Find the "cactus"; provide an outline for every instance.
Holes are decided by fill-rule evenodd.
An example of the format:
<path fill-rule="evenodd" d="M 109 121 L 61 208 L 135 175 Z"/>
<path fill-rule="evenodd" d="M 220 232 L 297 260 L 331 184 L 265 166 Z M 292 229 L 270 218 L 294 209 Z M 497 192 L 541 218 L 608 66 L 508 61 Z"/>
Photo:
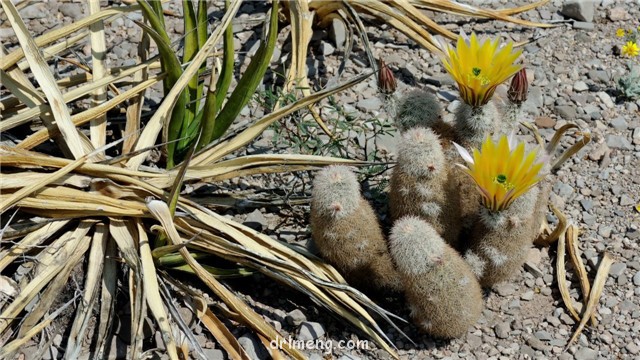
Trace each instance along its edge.
<path fill-rule="evenodd" d="M 412 128 L 419 127 L 430 128 L 441 122 L 441 115 L 442 109 L 437 99 L 432 93 L 422 90 L 414 90 L 405 95 L 400 101 L 397 107 L 397 113 L 395 122 L 398 129 L 402 132 L 404 132 Z"/>
<path fill-rule="evenodd" d="M 501 116 L 493 101 L 490 101 L 479 107 L 473 107 L 463 102 L 461 102 L 455 111 L 454 124 L 454 128 L 457 140 L 465 146 L 478 147 L 485 137 L 502 128 Z"/>
<path fill-rule="evenodd" d="M 470 241 L 470 247 L 465 254 L 465 258 L 470 265 L 482 286 L 489 287 L 506 280 L 518 273 L 524 262 L 528 251 L 538 234 L 540 225 L 537 217 L 539 213 L 537 207 L 542 204 L 539 200 L 540 191 L 538 187 L 534 187 L 526 193 L 518 198 L 505 210 L 493 212 L 483 207 L 480 211 L 479 219 L 471 235 Z"/>
<path fill-rule="evenodd" d="M 398 144 L 398 161 L 390 180 L 389 209 L 392 220 L 398 219 L 408 215 L 418 216 L 431 224 L 446 241 L 454 247 L 457 243 L 459 231 L 459 211 L 457 195 L 457 191 L 447 191 L 450 187 L 449 172 L 438 136 L 431 129 L 421 128 L 414 128 L 405 132 Z"/>
<path fill-rule="evenodd" d="M 409 216 L 397 221 L 392 229 L 389 240 L 390 252 L 399 272 L 402 276 L 405 293 L 411 312 L 411 316 L 421 329 L 436 337 L 453 338 L 462 336 L 477 320 L 482 312 L 483 304 L 481 289 L 469 266 L 454 249 L 447 245 L 430 225 L 417 217 Z"/>
<path fill-rule="evenodd" d="M 323 257 L 340 271 L 350 283 L 366 287 L 375 287 L 381 289 L 400 290 L 400 282 L 391 260 L 382 231 L 379 225 L 377 217 L 369 203 L 362 197 L 356 175 L 345 166 L 330 166 L 320 171 L 316 176 L 313 183 L 313 197 L 311 207 L 311 226 L 312 236 L 316 246 Z"/>

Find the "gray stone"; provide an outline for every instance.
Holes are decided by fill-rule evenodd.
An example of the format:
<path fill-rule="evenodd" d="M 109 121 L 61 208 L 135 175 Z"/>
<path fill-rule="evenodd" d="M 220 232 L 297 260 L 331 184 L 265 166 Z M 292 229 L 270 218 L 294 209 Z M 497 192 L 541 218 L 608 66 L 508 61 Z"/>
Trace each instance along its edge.
<path fill-rule="evenodd" d="M 638 354 L 640 351 L 640 347 L 636 344 L 632 342 L 629 342 L 625 347 L 625 349 L 629 352 L 634 355 Z"/>
<path fill-rule="evenodd" d="M 610 237 L 612 232 L 612 228 L 608 226 L 602 225 L 600 225 L 598 229 L 598 234 L 602 236 L 604 238 L 608 238 Z"/>
<path fill-rule="evenodd" d="M 633 278 L 633 281 L 634 285 L 639 286 L 640 286 L 640 271 L 637 271 Z"/>
<path fill-rule="evenodd" d="M 622 206 L 627 206 L 634 205 L 634 203 L 635 203 L 633 199 L 625 194 L 620 197 L 620 202 L 618 203 Z"/>
<path fill-rule="evenodd" d="M 588 72 L 588 76 L 591 80 L 600 82 L 604 83 L 608 83 L 610 80 L 610 78 L 607 72 L 603 70 L 591 70 Z"/>
<path fill-rule="evenodd" d="M 617 277 L 623 274 L 627 267 L 625 263 L 620 262 L 612 264 L 610 270 L 610 274 L 615 277 Z"/>
<path fill-rule="evenodd" d="M 205 355 L 207 360 L 223 360 L 225 359 L 225 355 L 223 351 L 219 349 L 203 349 L 204 355 Z"/>
<path fill-rule="evenodd" d="M 346 35 L 347 33 L 345 24 L 343 21 L 333 17 L 331 24 L 329 28 L 329 36 L 334 42 L 336 48 L 340 48 L 345 45 L 346 39 Z"/>
<path fill-rule="evenodd" d="M 591 31 L 595 29 L 595 24 L 591 22 L 589 22 L 575 21 L 573 24 L 573 28 L 575 29 Z"/>
<path fill-rule="evenodd" d="M 638 127 L 634 129 L 632 137 L 633 144 L 638 145 L 640 145 L 640 127 Z"/>
<path fill-rule="evenodd" d="M 510 283 L 501 283 L 494 286 L 494 289 L 499 295 L 504 297 L 509 296 L 515 293 L 516 289 L 515 285 L 514 285 Z"/>
<path fill-rule="evenodd" d="M 560 106 L 555 106 L 555 112 L 560 116 L 566 120 L 575 120 L 577 116 L 576 110 L 573 106 L 565 105 L 558 105 Z"/>
<path fill-rule="evenodd" d="M 73 19 L 78 19 L 83 17 L 84 16 L 83 5 L 78 3 L 64 3 L 60 5 L 59 10 L 62 14 Z"/>
<path fill-rule="evenodd" d="M 376 97 L 371 97 L 373 98 L 364 99 L 357 102 L 355 106 L 358 110 L 365 112 L 378 111 L 380 111 L 382 107 L 382 103 L 380 99 Z"/>
<path fill-rule="evenodd" d="M 596 94 L 607 108 L 613 108 L 615 105 L 613 101 L 609 95 L 605 92 L 603 91 L 601 91 Z"/>
<path fill-rule="evenodd" d="M 38 19 L 47 17 L 48 11 L 43 3 L 37 3 L 37 1 L 34 5 L 28 6 L 19 12 L 21 17 L 26 20 L 34 19 Z"/>
<path fill-rule="evenodd" d="M 306 322 L 301 323 L 300 328 L 298 334 L 298 339 L 303 341 L 314 340 L 321 337 L 325 334 L 325 330 L 321 324 L 316 322 L 308 322 L 304 321 Z"/>
<path fill-rule="evenodd" d="M 608 18 L 612 21 L 621 21 L 629 19 L 630 17 L 629 13 L 622 7 L 617 7 L 610 9 L 608 13 Z"/>
<path fill-rule="evenodd" d="M 291 325 L 297 326 L 301 324 L 302 322 L 306 321 L 306 316 L 299 309 L 295 309 L 287 314 L 285 318 L 286 322 Z"/>
<path fill-rule="evenodd" d="M 588 199 L 584 199 L 580 200 L 581 207 L 586 211 L 587 211 L 593 208 L 593 204 L 592 200 Z"/>
<path fill-rule="evenodd" d="M 327 42 L 322 42 L 320 45 L 320 51 L 322 55 L 326 56 L 330 55 L 335 51 L 335 47 L 334 46 Z"/>
<path fill-rule="evenodd" d="M 501 322 L 503 323 L 499 323 L 494 326 L 494 330 L 497 337 L 501 339 L 505 339 L 509 337 L 509 334 L 511 330 L 511 327 L 509 322 Z"/>
<path fill-rule="evenodd" d="M 625 130 L 628 128 L 628 124 L 624 118 L 622 117 L 618 117 L 612 120 L 611 119 L 610 125 L 615 129 L 620 131 Z"/>
<path fill-rule="evenodd" d="M 627 137 L 611 134 L 607 134 L 605 138 L 606 139 L 606 143 L 609 148 L 623 150 L 632 150 L 633 148 L 632 144 L 625 138 Z"/>
<path fill-rule="evenodd" d="M 569 185 L 562 182 L 556 182 L 553 187 L 553 191 L 561 197 L 565 199 L 568 199 L 574 192 L 574 188 Z"/>
<path fill-rule="evenodd" d="M 267 350 L 263 346 L 261 342 L 255 335 L 251 334 L 246 334 L 238 338 L 238 342 L 244 349 L 250 359 L 263 360 L 271 359 Z"/>
<path fill-rule="evenodd" d="M 598 355 L 598 351 L 589 348 L 583 347 L 579 349 L 578 349 L 574 355 L 575 360 L 596 360 Z"/>
<path fill-rule="evenodd" d="M 536 337 L 530 337 L 527 341 L 527 342 L 533 349 L 541 351 L 548 351 L 550 348 L 550 346 L 545 344 L 544 342 Z M 546 332 L 537 332 L 536 335 L 539 333 L 546 333 L 546 335 L 548 335 L 550 339 L 548 340 L 551 340 L 551 335 Z"/>
<path fill-rule="evenodd" d="M 561 10 L 561 14 L 572 19 L 587 22 L 592 22 L 594 15 L 594 0 L 567 0 L 564 4 Z"/>
<path fill-rule="evenodd" d="M 267 228 L 268 224 L 267 220 L 261 212 L 257 209 L 248 215 L 243 223 L 244 225 L 253 229 L 257 231 L 261 231 Z"/>
<path fill-rule="evenodd" d="M 576 81 L 573 86 L 574 91 L 581 92 L 588 90 L 588 85 L 583 81 Z"/>
<path fill-rule="evenodd" d="M 528 301 L 532 300 L 534 297 L 534 292 L 532 291 L 528 291 L 524 293 L 523 293 L 520 298 L 523 300 Z"/>

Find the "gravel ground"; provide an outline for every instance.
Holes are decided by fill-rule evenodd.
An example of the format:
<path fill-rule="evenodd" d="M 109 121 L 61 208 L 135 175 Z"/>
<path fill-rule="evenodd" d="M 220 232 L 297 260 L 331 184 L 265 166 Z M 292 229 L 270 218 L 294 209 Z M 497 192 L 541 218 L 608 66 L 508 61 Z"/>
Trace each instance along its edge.
<path fill-rule="evenodd" d="M 592 133 L 593 142 L 566 163 L 555 177 L 551 201 L 581 228 L 580 247 L 592 279 L 603 251 L 610 251 L 616 258 L 597 311 L 598 327 L 586 329 L 576 343 L 564 350 L 576 326 L 562 304 L 554 272 L 555 248 L 532 248 L 528 255 L 529 266 L 507 283 L 498 286 L 486 296 L 486 307 L 480 320 L 463 339 L 444 342 L 419 333 L 411 324 L 400 326 L 417 344 L 412 344 L 393 330 L 387 331 L 403 359 L 445 358 L 449 359 L 548 358 L 585 360 L 594 359 L 635 358 L 640 356 L 640 258 L 638 250 L 640 235 L 640 214 L 633 209 L 640 201 L 640 102 L 622 101 L 615 91 L 616 79 L 627 72 L 627 60 L 617 55 L 615 29 L 639 27 L 640 7 L 631 1 L 595 0 L 594 22 L 573 22 L 559 13 L 563 2 L 556 0 L 540 8 L 522 15 L 523 19 L 558 23 L 553 29 L 524 29 L 514 25 L 495 22 L 475 22 L 444 14 L 435 14 L 434 19 L 449 29 L 499 35 L 516 41 L 535 40 L 524 47 L 523 57 L 532 80 L 523 120 L 534 121 L 547 141 L 564 124 L 571 122 Z M 273 283 L 259 276 L 228 283 L 287 336 L 332 342 L 334 359 L 387 359 L 388 355 L 370 342 L 368 350 L 337 349 L 339 340 L 365 339 L 362 335 L 291 290 L 267 287 Z M 399 33 L 382 26 L 367 26 L 375 56 L 384 58 L 399 79 L 399 95 L 413 87 L 429 88 L 437 92 L 449 119 L 457 104 L 455 87 L 436 58 Z M 305 218 L 308 208 L 305 204 L 282 207 L 247 206 L 229 210 L 228 214 L 285 241 L 308 246 L 309 236 Z M 302 173 L 284 177 L 256 177 L 212 185 L 199 184 L 186 190 L 199 195 L 213 189 L 223 192 L 239 190 L 282 197 L 284 187 L 293 189 L 290 194 L 308 195 L 309 175 Z M 313 56 L 308 60 L 310 76 L 319 85 L 336 79 L 344 33 L 337 27 L 317 32 L 312 43 Z M 86 16 L 86 5 L 79 3 L 51 0 L 27 7 L 21 13 L 32 33 L 37 35 Z M 384 103 L 378 96 L 374 78 L 336 96 L 337 103 L 357 120 L 365 122 L 375 118 L 390 122 Z M 111 67 L 133 63 L 141 33 L 132 21 L 141 19 L 139 13 L 115 20 L 108 28 L 107 42 L 111 47 L 106 64 Z M 234 25 L 237 49 L 251 54 L 261 29 L 260 21 L 265 17 L 263 3 L 249 2 L 242 7 L 238 22 Z M 273 146 L 277 131 L 270 131 L 247 149 L 247 153 L 270 151 L 289 151 L 284 144 Z M 363 72 L 368 68 L 362 47 L 358 44 L 342 78 Z M 223 354 L 194 322 L 195 331 L 211 359 L 224 359 Z M 236 328 L 241 344 L 257 358 L 263 357 L 256 338 L 244 334 L 246 329 Z M 382 305 L 401 316 L 408 318 L 408 312 L 401 298 L 378 298 Z M 0 13 L 0 39 L 10 50 L 16 43 L 4 14 Z M 265 112 L 260 106 L 250 106 L 235 126 L 240 128 Z M 181 18 L 167 17 L 167 27 L 176 39 L 181 36 Z M 384 135 L 377 138 L 376 144 L 393 155 L 394 136 Z M 112 346 L 122 352 L 129 335 L 117 333 Z M 152 108 L 161 100 L 160 87 L 155 87 L 146 104 Z M 574 285 L 571 291 L 576 307 L 582 307 L 578 287 Z M 273 56 L 279 63 L 291 48 L 285 45 Z M 60 61 L 55 70 L 61 75 L 74 70 Z M 323 351 L 306 349 L 311 359 L 322 359 Z M 524 5 L 525 1 L 501 2 L 500 7 Z M 79 46 L 79 55 L 90 56 L 90 47 Z M 180 2 L 172 1 L 168 7 L 180 13 Z M 577 140 L 577 136 L 564 139 L 565 148 Z M 249 58 L 243 55 L 238 61 L 246 65 Z M 497 2 L 484 1 L 491 7 L 498 7 Z M 149 339 L 157 338 L 157 333 L 149 332 Z M 639 57 L 631 60 L 637 67 Z"/>

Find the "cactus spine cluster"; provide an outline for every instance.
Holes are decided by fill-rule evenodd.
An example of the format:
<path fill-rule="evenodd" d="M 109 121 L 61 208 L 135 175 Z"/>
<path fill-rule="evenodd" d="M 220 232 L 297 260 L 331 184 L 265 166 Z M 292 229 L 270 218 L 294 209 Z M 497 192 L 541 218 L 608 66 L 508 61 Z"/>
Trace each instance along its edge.
<path fill-rule="evenodd" d="M 311 226 L 312 236 L 316 246 L 325 259 L 336 267 L 346 278 L 350 282 L 361 286 L 392 290 L 399 290 L 400 282 L 396 271 L 392 263 L 383 234 L 376 215 L 371 206 L 362 196 L 360 192 L 360 187 L 355 174 L 345 166 L 330 166 L 319 172 L 315 178 L 313 185 L 311 212 Z"/>
<path fill-rule="evenodd" d="M 482 311 L 482 294 L 480 286 L 469 266 L 452 247 L 446 244 L 435 230 L 426 222 L 417 217 L 408 216 L 396 221 L 389 238 L 391 255 L 402 277 L 406 297 L 415 323 L 423 330 L 435 336 L 443 338 L 453 338 L 463 336 L 470 326 L 476 322 Z"/>

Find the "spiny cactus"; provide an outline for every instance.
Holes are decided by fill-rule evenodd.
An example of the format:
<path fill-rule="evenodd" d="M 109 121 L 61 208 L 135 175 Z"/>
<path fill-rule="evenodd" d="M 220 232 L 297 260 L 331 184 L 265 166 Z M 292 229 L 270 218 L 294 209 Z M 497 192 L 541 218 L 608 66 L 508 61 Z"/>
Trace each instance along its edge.
<path fill-rule="evenodd" d="M 400 101 L 397 108 L 397 113 L 395 122 L 398 129 L 402 132 L 406 131 L 412 128 L 419 127 L 427 128 L 432 127 L 436 124 L 441 121 L 441 115 L 442 109 L 436 97 L 430 92 L 422 90 L 413 90 L 404 96 Z"/>
<path fill-rule="evenodd" d="M 400 284 L 398 275 L 393 266 L 378 219 L 371 206 L 360 194 L 360 187 L 355 174 L 344 166 L 330 166 L 320 171 L 315 178 L 313 184 L 311 211 L 311 224 L 312 236 L 316 246 L 324 258 L 338 269 L 350 283 L 367 287 L 373 287 L 381 289 L 400 290 Z"/>
<path fill-rule="evenodd" d="M 411 310 L 411 315 L 420 328 L 436 337 L 451 338 L 463 336 L 471 325 L 475 323 L 480 316 L 483 306 L 481 289 L 469 266 L 454 249 L 447 245 L 430 225 L 417 217 L 409 216 L 396 221 L 389 238 L 389 244 L 391 255 L 403 280 L 405 294 Z"/>
<path fill-rule="evenodd" d="M 470 146 L 477 147 L 484 140 L 486 136 L 491 134 L 495 131 L 501 130 L 502 123 L 500 114 L 493 101 L 490 101 L 479 107 L 473 107 L 463 102 L 461 102 L 455 111 L 454 123 L 454 127 L 457 139 L 461 143 L 466 146 Z"/>
<path fill-rule="evenodd" d="M 528 251 L 538 234 L 540 224 L 536 216 L 540 190 L 535 187 L 515 200 L 507 209 L 496 212 L 492 212 L 485 208 L 481 208 L 479 220 L 470 236 L 470 247 L 465 254 L 465 258 L 478 278 L 481 286 L 490 287 L 500 282 L 507 280 L 518 273 L 524 262 Z"/>
<path fill-rule="evenodd" d="M 432 224 L 447 242 L 455 246 L 458 236 L 459 208 L 457 202 L 457 192 L 447 193 L 449 172 L 438 136 L 430 129 L 417 127 L 406 131 L 402 136 L 397 146 L 398 160 L 390 180 L 389 207 L 391 218 L 395 220 L 407 215 L 417 216 Z"/>

